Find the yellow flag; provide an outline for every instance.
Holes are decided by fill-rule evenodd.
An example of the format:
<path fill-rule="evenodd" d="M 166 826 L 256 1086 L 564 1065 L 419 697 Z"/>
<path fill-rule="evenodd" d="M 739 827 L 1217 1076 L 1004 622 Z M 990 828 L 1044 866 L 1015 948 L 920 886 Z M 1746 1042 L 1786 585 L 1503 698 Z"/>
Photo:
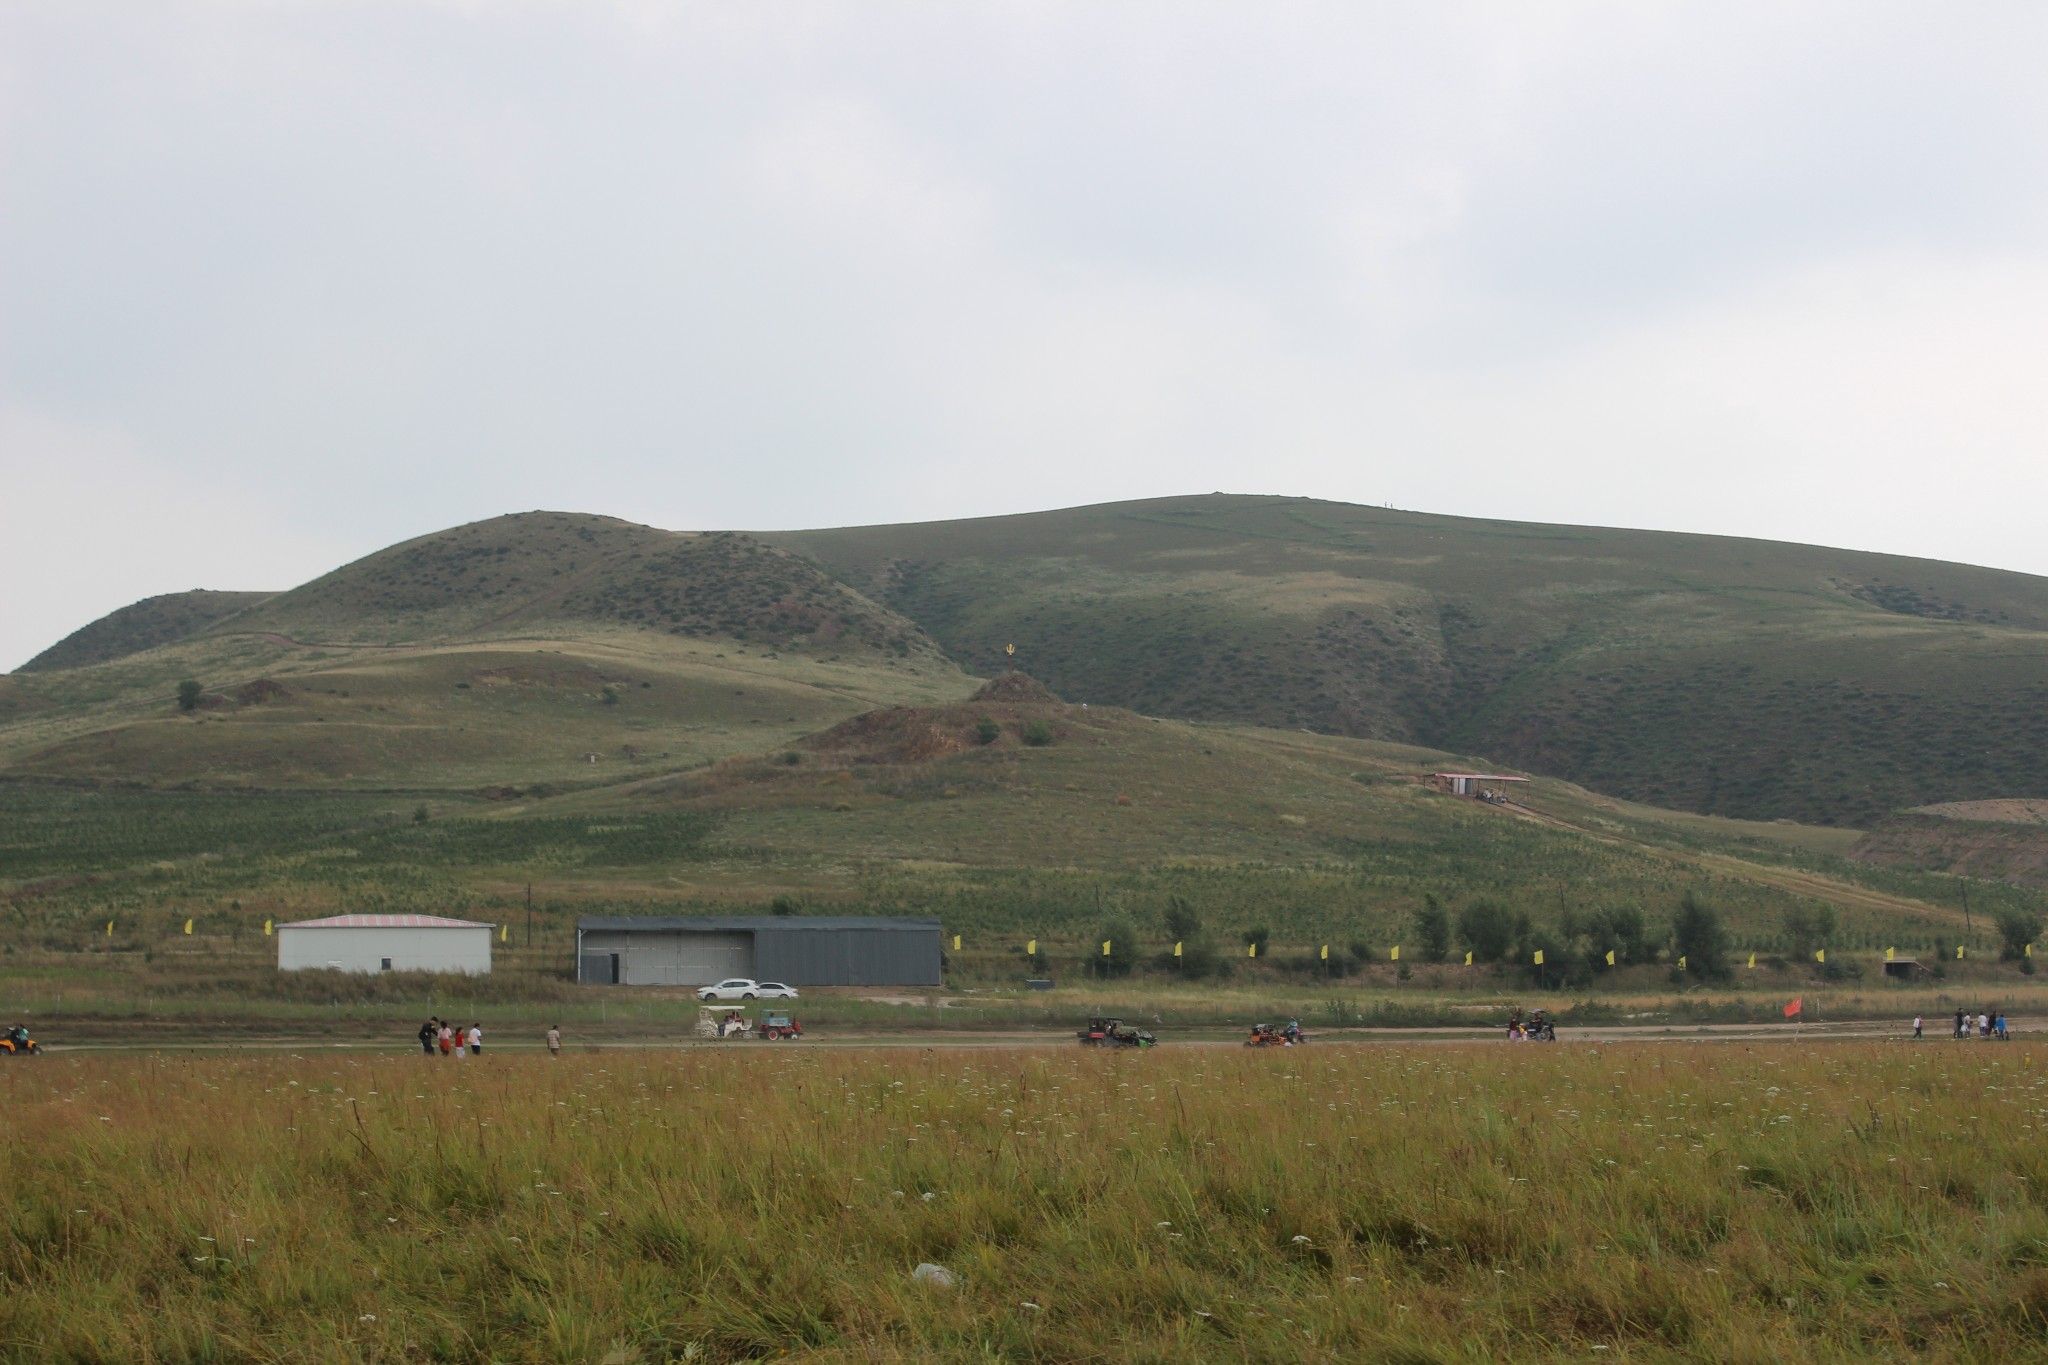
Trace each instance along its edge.
<path fill-rule="evenodd" d="M 1816 950 L 1814 956 L 1817 963 L 1825 964 L 1826 958 L 1826 950 L 1823 948 Z"/>
<path fill-rule="evenodd" d="M 184 922 L 182 931 L 184 935 L 189 936 L 193 934 L 194 921 L 189 917 Z"/>
<path fill-rule="evenodd" d="M 1747 965 L 1750 969 L 1754 969 L 1756 965 L 1756 954 L 1752 952 L 1748 954 Z"/>
<path fill-rule="evenodd" d="M 2033 946 L 2031 942 L 2024 945 L 2023 952 L 2025 957 L 2030 958 L 2033 956 L 2032 950 Z"/>
<path fill-rule="evenodd" d="M 1606 965 L 1611 967 L 1616 965 L 1616 954 L 1615 950 L 1611 949 L 1606 952 L 1605 957 Z"/>
<path fill-rule="evenodd" d="M 1253 958 L 1257 958 L 1258 948 L 1256 941 L 1248 944 L 1248 957 Z"/>
<path fill-rule="evenodd" d="M 1027 941 L 1026 948 L 1027 956 L 1037 956 L 1037 940 L 1034 938 Z"/>
<path fill-rule="evenodd" d="M 1329 957 L 1329 945 L 1326 943 L 1321 946 L 1319 955 L 1321 960 L 1327 961 Z"/>
<path fill-rule="evenodd" d="M 1891 962 L 1895 960 L 1895 948 L 1888 946 L 1885 950 L 1884 961 Z"/>
<path fill-rule="evenodd" d="M 1533 955 L 1533 965 L 1544 965 L 1544 950 L 1536 949 Z"/>
<path fill-rule="evenodd" d="M 110 920 L 106 923 L 105 930 L 105 935 L 111 938 L 114 927 L 114 921 Z"/>
<path fill-rule="evenodd" d="M 1464 965 L 1468 966 L 1473 965 L 1473 952 L 1468 950 L 1464 956 Z"/>
<path fill-rule="evenodd" d="M 1390 955 L 1390 961 L 1400 961 L 1400 949 L 1399 945 L 1395 945 L 1391 948 Z"/>
<path fill-rule="evenodd" d="M 952 936 L 952 947 L 955 952 L 961 950 L 961 937 L 958 933 Z"/>
<path fill-rule="evenodd" d="M 1677 965 L 1678 969 L 1682 971 L 1687 970 L 1687 956 L 1682 955 L 1678 958 Z"/>
<path fill-rule="evenodd" d="M 501 943 L 509 942 L 509 925 L 505 924 L 501 924 L 500 929 L 500 939 Z"/>
<path fill-rule="evenodd" d="M 1173 956 L 1178 959 L 1183 956 L 1183 941 L 1176 941 L 1173 947 Z"/>
<path fill-rule="evenodd" d="M 1101 944 L 1100 951 L 1102 956 L 1107 957 L 1111 955 L 1112 949 L 1112 940 L 1104 940 Z"/>
<path fill-rule="evenodd" d="M 273 920 L 267 917 L 264 922 L 263 931 L 266 936 L 272 936 L 274 927 Z"/>
<path fill-rule="evenodd" d="M 1958 944 L 1956 948 L 1956 960 L 1962 960 L 1965 956 L 1965 950 L 1963 945 Z"/>

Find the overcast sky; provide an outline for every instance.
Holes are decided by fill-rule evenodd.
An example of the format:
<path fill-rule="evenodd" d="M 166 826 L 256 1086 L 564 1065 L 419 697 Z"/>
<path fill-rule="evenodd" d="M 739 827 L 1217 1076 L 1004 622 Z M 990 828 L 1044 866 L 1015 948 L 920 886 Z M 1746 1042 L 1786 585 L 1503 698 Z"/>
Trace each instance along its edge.
<path fill-rule="evenodd" d="M 2037 3 L 1361 4 L 590 3 L 0 3 L 0 668 L 136 597 L 190 587 L 283 588 L 404 537 L 511 510 L 574 508 L 677 528 L 774 528 L 955 517 L 1214 489 L 1299 494 L 1460 514 L 1724 532 L 1911 553 L 2048 573 L 2048 80 L 2048 6 Z"/>

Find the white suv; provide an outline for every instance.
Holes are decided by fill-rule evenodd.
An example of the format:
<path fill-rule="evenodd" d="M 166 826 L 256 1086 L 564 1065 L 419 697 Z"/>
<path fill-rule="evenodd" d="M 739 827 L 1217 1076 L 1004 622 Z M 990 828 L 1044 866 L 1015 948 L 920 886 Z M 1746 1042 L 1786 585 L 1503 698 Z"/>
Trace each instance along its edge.
<path fill-rule="evenodd" d="M 704 988 L 700 992 L 700 1000 L 704 1002 L 763 999 L 795 999 L 800 997 L 796 989 L 780 982 L 760 982 L 744 978 L 732 978 Z"/>

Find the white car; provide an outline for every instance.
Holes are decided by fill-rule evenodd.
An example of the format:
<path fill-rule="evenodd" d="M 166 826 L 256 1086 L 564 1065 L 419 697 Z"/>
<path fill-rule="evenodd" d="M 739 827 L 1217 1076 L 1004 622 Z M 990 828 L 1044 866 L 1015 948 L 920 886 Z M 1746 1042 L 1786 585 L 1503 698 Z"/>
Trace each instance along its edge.
<path fill-rule="evenodd" d="M 795 988 L 779 982 L 760 982 L 744 978 L 731 978 L 700 990 L 700 1000 L 706 1002 L 763 999 L 797 999 L 800 995 Z"/>

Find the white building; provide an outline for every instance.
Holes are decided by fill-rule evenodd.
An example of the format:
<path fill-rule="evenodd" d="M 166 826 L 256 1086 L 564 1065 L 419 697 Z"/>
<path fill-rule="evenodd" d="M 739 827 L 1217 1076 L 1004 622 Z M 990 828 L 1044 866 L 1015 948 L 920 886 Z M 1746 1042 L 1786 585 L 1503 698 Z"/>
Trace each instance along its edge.
<path fill-rule="evenodd" d="M 475 974 L 490 973 L 493 924 L 417 914 L 352 914 L 277 925 L 278 965 L 281 971 L 323 969 L 353 972 L 412 971 Z"/>

